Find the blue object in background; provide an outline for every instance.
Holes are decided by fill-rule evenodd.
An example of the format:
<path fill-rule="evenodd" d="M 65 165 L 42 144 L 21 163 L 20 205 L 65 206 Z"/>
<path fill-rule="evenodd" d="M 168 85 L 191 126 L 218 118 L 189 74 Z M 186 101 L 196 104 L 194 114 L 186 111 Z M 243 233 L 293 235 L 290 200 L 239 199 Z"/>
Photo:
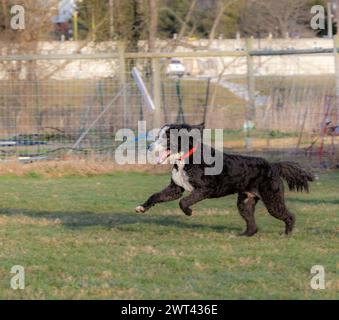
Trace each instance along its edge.
<path fill-rule="evenodd" d="M 77 7 L 75 1 L 76 0 L 60 0 L 59 3 L 59 15 L 52 18 L 53 23 L 63 23 L 68 21 L 71 19 L 72 19 L 73 14 Z"/>

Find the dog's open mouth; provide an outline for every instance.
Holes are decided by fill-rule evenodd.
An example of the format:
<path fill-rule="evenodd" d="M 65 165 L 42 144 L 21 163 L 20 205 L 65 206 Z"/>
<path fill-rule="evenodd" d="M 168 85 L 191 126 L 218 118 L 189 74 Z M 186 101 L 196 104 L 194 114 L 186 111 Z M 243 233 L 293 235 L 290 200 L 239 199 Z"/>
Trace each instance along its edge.
<path fill-rule="evenodd" d="M 160 164 L 164 163 L 169 156 L 170 156 L 171 152 L 170 150 L 166 150 L 160 154 L 157 160 L 157 163 Z"/>

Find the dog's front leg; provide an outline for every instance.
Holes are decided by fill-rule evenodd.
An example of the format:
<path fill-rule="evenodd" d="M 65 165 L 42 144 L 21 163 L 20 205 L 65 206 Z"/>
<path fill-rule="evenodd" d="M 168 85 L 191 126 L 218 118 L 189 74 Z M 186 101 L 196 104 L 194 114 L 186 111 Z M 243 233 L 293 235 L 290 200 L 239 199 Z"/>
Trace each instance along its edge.
<path fill-rule="evenodd" d="M 187 216 L 191 216 L 192 214 L 192 209 L 188 208 L 198 202 L 207 198 L 207 193 L 202 190 L 193 190 L 191 194 L 188 196 L 180 200 L 179 204 L 181 209 Z"/>
<path fill-rule="evenodd" d="M 181 187 L 177 185 L 172 181 L 171 180 L 171 184 L 167 187 L 161 191 L 152 195 L 145 203 L 140 206 L 136 207 L 135 209 L 137 213 L 141 213 L 145 212 L 153 206 L 158 203 L 172 201 L 178 199 L 183 195 L 184 189 Z"/>

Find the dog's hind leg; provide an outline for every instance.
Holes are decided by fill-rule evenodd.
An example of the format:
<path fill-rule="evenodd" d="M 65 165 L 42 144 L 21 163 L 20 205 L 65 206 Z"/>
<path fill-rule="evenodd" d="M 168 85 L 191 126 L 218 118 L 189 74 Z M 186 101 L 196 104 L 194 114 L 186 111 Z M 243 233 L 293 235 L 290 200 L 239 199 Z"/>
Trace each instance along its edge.
<path fill-rule="evenodd" d="M 239 193 L 238 195 L 237 206 L 240 214 L 246 222 L 246 230 L 242 233 L 239 235 L 244 236 L 253 236 L 258 230 L 255 220 L 255 215 L 254 217 L 255 210 L 255 206 L 259 199 L 256 195 L 249 193 Z"/>
<path fill-rule="evenodd" d="M 293 229 L 295 222 L 295 217 L 286 207 L 284 199 L 284 187 L 283 183 L 280 178 L 276 178 L 269 183 L 265 183 L 260 190 L 260 194 L 263 201 L 269 213 L 274 217 L 285 222 L 285 233 L 286 235 L 291 233 Z"/>
<path fill-rule="evenodd" d="M 182 195 L 184 191 L 185 190 L 181 187 L 175 184 L 171 181 L 170 185 L 161 191 L 152 195 L 145 203 L 140 206 L 136 207 L 135 210 L 137 213 L 141 213 L 145 212 L 153 206 L 158 203 L 167 202 L 179 199 Z"/>
<path fill-rule="evenodd" d="M 192 209 L 189 207 L 191 206 L 198 202 L 207 198 L 206 193 L 201 190 L 194 189 L 190 195 L 180 200 L 179 205 L 181 209 L 185 214 L 185 215 L 190 216 L 192 215 Z"/>

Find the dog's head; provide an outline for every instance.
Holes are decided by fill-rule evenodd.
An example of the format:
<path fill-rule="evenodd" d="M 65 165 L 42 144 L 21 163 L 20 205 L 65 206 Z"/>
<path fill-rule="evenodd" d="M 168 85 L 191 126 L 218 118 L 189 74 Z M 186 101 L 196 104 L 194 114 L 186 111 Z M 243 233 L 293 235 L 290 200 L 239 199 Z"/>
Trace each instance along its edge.
<path fill-rule="evenodd" d="M 203 131 L 204 127 L 204 123 L 198 125 L 178 124 L 167 124 L 161 128 L 153 143 L 149 145 L 148 150 L 158 154 L 157 161 L 158 164 L 164 163 L 166 160 L 175 161 L 180 159 L 191 150 L 201 144 Z"/>

